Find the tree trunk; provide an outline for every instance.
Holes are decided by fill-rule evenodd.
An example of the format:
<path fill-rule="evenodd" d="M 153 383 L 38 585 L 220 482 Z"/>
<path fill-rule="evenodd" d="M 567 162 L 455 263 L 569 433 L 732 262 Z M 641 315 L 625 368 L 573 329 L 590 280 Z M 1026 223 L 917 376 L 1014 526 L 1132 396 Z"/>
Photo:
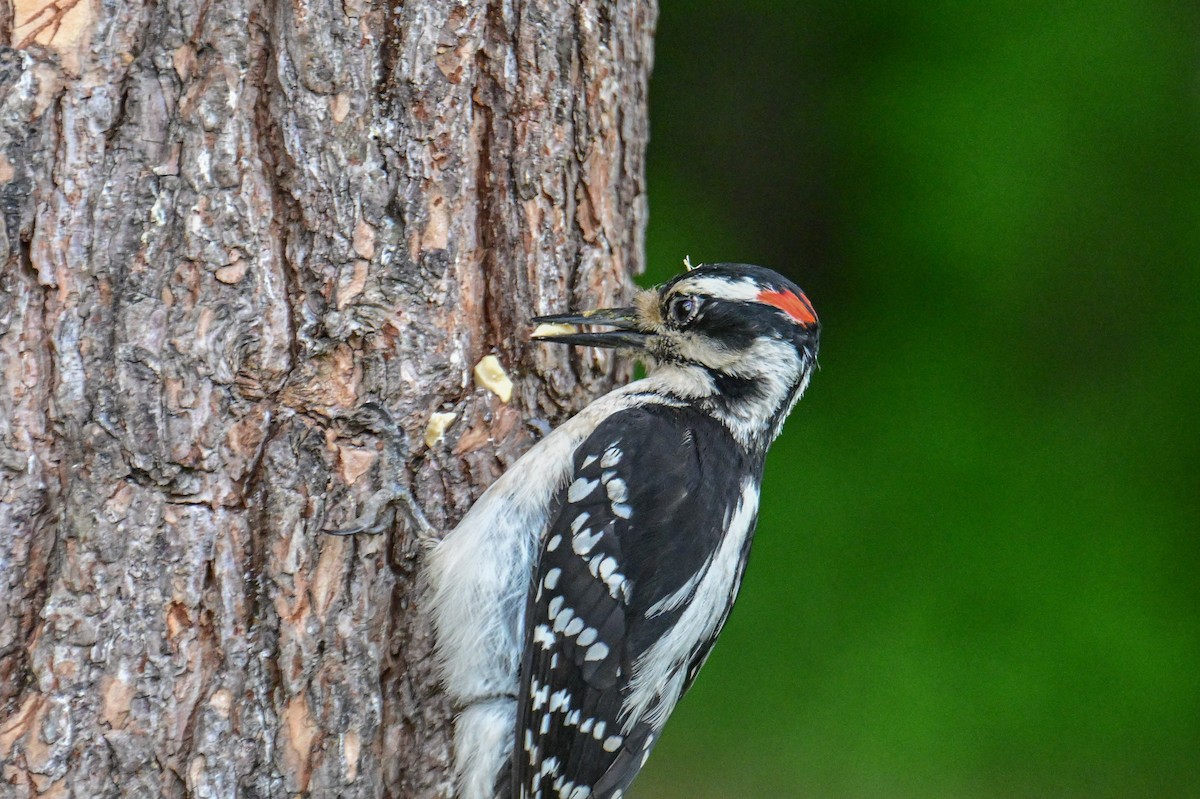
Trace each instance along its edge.
<path fill-rule="evenodd" d="M 386 536 L 339 538 L 321 532 L 348 523 L 392 476 L 409 485 L 437 528 L 450 528 L 480 492 L 544 431 L 612 384 L 618 370 L 603 353 L 530 346 L 526 319 L 535 312 L 621 301 L 640 267 L 646 211 L 643 177 L 647 85 L 655 11 L 652 0 L 493 2 L 326 0 L 0 0 L 0 99 L 0 796 L 448 796 L 450 709 L 436 682 L 419 587 L 419 550 L 402 513 Z M 388 410 L 408 440 L 402 457 L 390 458 L 386 429 L 363 423 L 354 410 L 372 401 Z M 515 385 L 509 402 L 475 383 L 471 369 L 487 354 L 496 355 Z M 425 436 L 434 412 L 456 414 L 442 439 Z"/>

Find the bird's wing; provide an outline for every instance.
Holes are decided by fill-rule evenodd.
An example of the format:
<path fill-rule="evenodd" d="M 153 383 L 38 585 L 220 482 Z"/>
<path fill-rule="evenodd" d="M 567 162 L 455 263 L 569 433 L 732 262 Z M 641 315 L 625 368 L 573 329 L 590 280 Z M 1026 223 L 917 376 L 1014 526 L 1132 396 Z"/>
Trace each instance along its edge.
<path fill-rule="evenodd" d="M 648 406 L 621 411 L 603 422 L 576 451 L 572 480 L 563 490 L 542 546 L 529 592 L 513 766 L 513 797 L 619 797 L 641 768 L 670 710 L 703 660 L 729 607 L 721 608 L 716 626 L 697 624 L 691 639 L 684 635 L 667 648 L 661 643 L 691 605 L 721 546 L 741 491 L 738 479 L 752 473 L 755 491 L 758 476 L 732 438 L 715 429 L 696 437 L 697 426 L 718 424 L 695 411 L 667 406 Z M 737 551 L 737 581 L 746 551 Z M 645 684 L 657 675 L 666 679 L 663 685 Z M 644 668 L 649 657 L 658 668 Z"/>

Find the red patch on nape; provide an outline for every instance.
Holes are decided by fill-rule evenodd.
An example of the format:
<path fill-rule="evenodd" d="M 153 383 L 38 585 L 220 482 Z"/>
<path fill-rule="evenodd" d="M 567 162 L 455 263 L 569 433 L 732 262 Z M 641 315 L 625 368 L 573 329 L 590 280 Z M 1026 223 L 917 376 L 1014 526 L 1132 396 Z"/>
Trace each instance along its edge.
<path fill-rule="evenodd" d="M 815 325 L 818 321 L 816 316 L 806 297 L 802 294 L 798 295 L 787 289 L 779 291 L 762 291 L 756 296 L 759 302 L 773 306 L 787 313 L 795 322 L 805 325 Z"/>

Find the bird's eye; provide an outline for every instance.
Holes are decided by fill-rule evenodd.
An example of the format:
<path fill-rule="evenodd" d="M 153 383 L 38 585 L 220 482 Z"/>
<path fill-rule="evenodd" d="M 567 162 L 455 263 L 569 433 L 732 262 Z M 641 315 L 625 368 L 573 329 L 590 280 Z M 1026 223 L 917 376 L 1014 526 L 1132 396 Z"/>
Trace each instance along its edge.
<path fill-rule="evenodd" d="M 692 296 L 681 296 L 674 298 L 668 307 L 668 314 L 671 321 L 676 325 L 681 326 L 685 325 L 693 320 L 699 311 L 700 303 L 698 299 Z"/>

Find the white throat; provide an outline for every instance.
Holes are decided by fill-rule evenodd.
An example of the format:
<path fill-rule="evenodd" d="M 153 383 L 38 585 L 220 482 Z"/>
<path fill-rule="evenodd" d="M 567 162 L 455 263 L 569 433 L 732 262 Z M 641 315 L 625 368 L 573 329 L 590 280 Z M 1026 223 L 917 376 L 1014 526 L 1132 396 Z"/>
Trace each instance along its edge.
<path fill-rule="evenodd" d="M 781 431 L 783 421 L 800 397 L 808 382 L 808 365 L 789 342 L 773 339 L 760 339 L 748 350 L 710 364 L 708 368 L 695 363 L 675 361 L 648 365 L 650 373 L 646 381 L 679 397 L 694 400 L 712 399 L 708 406 L 713 416 L 723 423 L 738 442 L 748 449 L 765 448 Z M 715 369 L 731 378 L 752 381 L 754 389 L 743 396 L 725 401 L 710 369 Z"/>

